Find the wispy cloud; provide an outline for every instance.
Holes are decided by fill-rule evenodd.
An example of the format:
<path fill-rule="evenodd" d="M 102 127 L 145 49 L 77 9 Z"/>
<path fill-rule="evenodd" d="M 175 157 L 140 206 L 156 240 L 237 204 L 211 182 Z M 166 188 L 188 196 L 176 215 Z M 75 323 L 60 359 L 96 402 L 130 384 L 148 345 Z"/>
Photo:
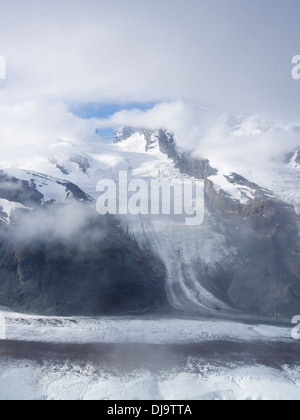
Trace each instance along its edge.
<path fill-rule="evenodd" d="M 71 242 L 79 249 L 83 250 L 93 246 L 95 242 L 103 240 L 107 234 L 108 229 L 104 219 L 100 220 L 92 206 L 72 202 L 63 206 L 53 206 L 43 207 L 26 212 L 18 213 L 17 225 L 12 225 L 8 231 L 10 240 L 13 240 L 22 245 L 26 245 L 38 241 L 45 243 L 51 243 L 56 241 L 63 242 Z"/>

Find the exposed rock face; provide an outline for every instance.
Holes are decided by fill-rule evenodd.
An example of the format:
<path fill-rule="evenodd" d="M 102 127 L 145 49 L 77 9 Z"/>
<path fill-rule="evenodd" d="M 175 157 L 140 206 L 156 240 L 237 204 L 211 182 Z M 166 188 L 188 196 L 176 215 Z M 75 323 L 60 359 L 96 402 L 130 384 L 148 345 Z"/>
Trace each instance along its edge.
<path fill-rule="evenodd" d="M 32 206 L 30 210 L 15 209 L 10 224 L 0 224 L 0 305 L 19 311 L 56 315 L 84 315 L 117 314 L 149 311 L 167 304 L 164 288 L 164 265 L 147 252 L 142 251 L 134 241 L 128 237 L 118 225 L 118 221 L 111 217 L 100 217 L 89 204 L 90 198 L 74 184 L 57 180 L 55 185 L 66 188 L 66 199 L 71 198 L 77 206 L 74 210 L 71 203 L 65 211 L 66 205 L 45 202 L 44 196 L 36 190 L 35 184 L 8 176 L 1 172 L 0 198 Z M 51 231 L 56 231 L 54 237 Z"/>
<path fill-rule="evenodd" d="M 176 153 L 176 143 L 173 135 L 167 131 L 162 129 L 158 130 L 154 130 L 141 128 L 123 127 L 116 132 L 114 142 L 116 144 L 125 141 L 131 137 L 135 134 L 140 134 L 144 135 L 145 139 L 145 151 L 148 151 L 152 149 L 157 148 L 164 154 L 166 154 L 170 157 L 175 157 Z"/>
<path fill-rule="evenodd" d="M 254 197 L 245 204 L 231 197 L 222 190 L 217 191 L 209 177 L 218 172 L 210 166 L 207 160 L 196 159 L 187 154 L 178 154 L 175 147 L 167 153 L 183 173 L 201 179 L 205 180 L 206 204 L 219 227 L 225 229 L 228 244 L 237 248 L 239 252 L 237 256 L 233 256 L 229 268 L 227 260 L 224 266 L 218 267 L 211 281 L 215 288 L 215 292 L 225 300 L 230 302 L 239 309 L 255 314 L 270 316 L 282 316 L 291 317 L 300 311 L 300 250 L 299 217 L 295 212 L 294 207 L 276 199 L 271 192 L 234 173 L 227 177 L 229 183 L 245 187 L 245 193 L 250 189 Z M 207 285 L 208 289 L 213 290 L 211 285 Z"/>
<path fill-rule="evenodd" d="M 8 306 L 17 310 L 62 315 L 91 315 L 151 311 L 168 304 L 167 287 L 167 276 L 171 270 L 174 281 L 172 290 L 184 308 L 190 309 L 189 292 L 199 291 L 201 302 L 208 292 L 217 298 L 209 308 L 220 311 L 219 303 L 248 313 L 273 317 L 290 318 L 300 313 L 300 254 L 299 217 L 292 206 L 275 198 L 273 193 L 235 173 L 220 176 L 217 169 L 212 168 L 208 160 L 198 158 L 177 148 L 174 136 L 166 130 L 123 128 L 116 135 L 115 142 L 125 141 L 137 133 L 145 137 L 145 150 L 160 163 L 161 154 L 150 152 L 155 149 L 172 159 L 175 165 L 167 159 L 171 175 L 178 170 L 190 177 L 204 179 L 205 187 L 206 213 L 203 228 L 187 234 L 184 228 L 180 231 L 169 226 L 171 233 L 166 239 L 165 262 L 153 254 L 153 248 L 145 242 L 142 248 L 118 226 L 119 222 L 113 217 L 101 217 L 81 210 L 88 208 L 91 198 L 77 186 L 69 182 L 26 171 L 23 179 L 0 172 L 0 305 Z M 88 159 L 69 157 L 80 169 L 82 175 L 92 170 Z M 60 212 L 60 208 L 66 209 L 66 203 L 77 203 L 85 221 L 78 220 L 78 212 Z M 218 186 L 215 178 L 238 191 L 240 199 L 234 198 L 226 188 Z M 192 260 L 181 260 L 194 249 Z M 70 223 L 79 228 L 69 232 L 68 227 Z M 215 245 L 218 258 L 212 259 Z M 200 252 L 206 248 L 206 255 L 203 259 Z M 62 215 L 59 221 L 55 213 Z M 175 255 L 172 246 L 175 239 Z M 135 162 L 137 157 L 133 150 Z"/>
<path fill-rule="evenodd" d="M 77 164 L 79 168 L 83 173 L 87 173 L 88 169 L 90 168 L 90 164 L 88 158 L 81 156 L 72 156 L 70 160 L 72 162 Z"/>
<path fill-rule="evenodd" d="M 18 202 L 25 205 L 38 205 L 42 203 L 43 195 L 33 186 L 31 186 L 29 182 L 17 179 L 17 178 L 9 176 L 2 171 L 0 171 L 0 198 L 5 199 L 12 202 Z"/>
<path fill-rule="evenodd" d="M 66 168 L 69 167 L 70 164 L 75 163 L 81 171 L 85 174 L 87 173 L 90 167 L 90 163 L 88 158 L 83 156 L 77 155 L 73 155 L 69 157 L 68 157 L 67 161 L 61 161 L 57 158 L 56 157 L 52 157 L 49 159 L 49 163 L 54 164 L 58 170 L 64 175 L 70 175 L 70 170 Z"/>
<path fill-rule="evenodd" d="M 95 220 L 85 227 L 85 231 L 80 233 L 81 237 L 68 241 L 59 240 L 49 242 L 43 239 L 25 244 L 20 243 L 7 231 L 11 239 L 0 242 L 0 300 L 2 305 L 21 311 L 44 314 L 59 315 L 86 315 L 117 314 L 149 311 L 166 304 L 166 299 L 163 286 L 164 282 L 164 269 L 163 264 L 139 249 L 135 242 L 129 239 L 120 229 L 116 228 L 114 220 Z M 94 237 L 99 230 L 99 239 Z M 95 238 L 89 242 L 89 237 Z"/>
<path fill-rule="evenodd" d="M 300 149 L 299 149 L 296 155 L 296 159 L 295 160 L 297 165 L 300 165 Z"/>
<path fill-rule="evenodd" d="M 69 175 L 69 171 L 61 164 L 59 162 L 55 157 L 53 157 L 49 159 L 49 163 L 50 163 L 56 166 L 56 168 L 60 170 L 60 172 L 64 175 Z"/>
<path fill-rule="evenodd" d="M 65 198 L 69 198 L 78 201 L 90 201 L 90 198 L 77 186 L 73 183 L 57 179 L 54 179 L 45 175 L 32 172 L 23 172 L 27 174 L 30 181 L 21 180 L 15 177 L 7 175 L 4 171 L 0 171 L 0 198 L 13 202 L 17 202 L 29 207 L 46 204 L 47 200 L 41 192 L 40 193 L 39 187 L 46 187 L 55 188 L 59 185 L 65 189 Z M 49 201 L 53 203 L 53 200 Z"/>
<path fill-rule="evenodd" d="M 117 143 L 126 140 L 139 131 L 137 128 L 129 127 L 123 127 L 116 132 L 114 142 Z M 143 131 L 145 131 L 144 129 Z"/>
<path fill-rule="evenodd" d="M 207 211 L 206 221 L 215 232 L 222 232 L 228 246 L 238 250 L 237 254 L 228 258 L 208 272 L 202 264 L 193 268 L 197 273 L 200 283 L 222 300 L 243 311 L 254 314 L 275 317 L 285 317 L 289 318 L 300 312 L 300 251 L 299 218 L 293 206 L 276 199 L 273 193 L 253 183 L 236 173 L 229 174 L 225 177 L 228 183 L 238 188 L 245 200 L 237 200 L 221 189 L 217 189 L 210 178 L 219 171 L 211 167 L 208 160 L 195 158 L 191 153 L 178 151 L 174 136 L 165 130 L 152 131 L 144 130 L 124 129 L 125 139 L 119 132 L 118 141 L 124 140 L 134 132 L 138 132 L 145 135 L 146 145 L 146 150 L 150 148 L 148 144 L 155 144 L 154 138 L 157 142 L 156 147 L 174 161 L 176 167 L 183 173 L 195 178 L 204 179 Z M 300 151 L 297 158 L 300 164 Z"/>
<path fill-rule="evenodd" d="M 194 158 L 191 153 L 178 151 L 175 138 L 172 133 L 162 129 L 158 130 L 140 129 L 129 127 L 123 127 L 116 133 L 114 142 L 117 143 L 125 141 L 133 135 L 138 133 L 144 135 L 146 144 L 144 149 L 148 151 L 154 148 L 158 148 L 162 153 L 166 155 L 174 161 L 176 167 L 186 174 L 192 177 L 203 179 L 208 176 L 216 174 L 217 170 L 213 169 L 209 164 L 209 160 L 203 160 Z"/>

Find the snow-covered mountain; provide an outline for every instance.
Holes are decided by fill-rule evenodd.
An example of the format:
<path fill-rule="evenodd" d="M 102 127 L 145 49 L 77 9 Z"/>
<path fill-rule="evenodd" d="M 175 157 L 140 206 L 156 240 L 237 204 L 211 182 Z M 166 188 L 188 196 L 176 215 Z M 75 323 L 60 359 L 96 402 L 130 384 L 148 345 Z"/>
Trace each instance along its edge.
<path fill-rule="evenodd" d="M 238 174 L 178 148 L 175 137 L 166 130 L 154 130 L 123 127 L 116 134 L 114 143 L 95 135 L 87 141 L 76 145 L 59 141 L 51 149 L 48 156 L 28 163 L 23 168 L 3 169 L 0 174 L 0 219 L 3 231 L 0 252 L 0 304 L 20 310 L 60 314 L 123 312 L 151 310 L 168 307 L 176 310 L 210 314 L 224 312 L 233 314 L 239 311 L 278 318 L 285 318 L 300 312 L 300 269 L 299 216 L 300 200 L 298 184 L 300 174 L 299 151 L 295 153 L 289 162 L 282 166 L 277 182 L 272 185 L 262 180 L 261 185 Z M 205 186 L 205 219 L 203 225 L 190 227 L 180 224 L 169 223 L 164 219 L 139 216 L 100 217 L 95 210 L 95 202 L 98 197 L 96 186 L 99 180 L 108 178 L 119 182 L 119 171 L 127 171 L 130 177 L 184 181 L 202 179 Z M 48 224 L 56 226 L 56 235 L 52 238 Z M 27 242 L 22 242 L 22 231 Z"/>

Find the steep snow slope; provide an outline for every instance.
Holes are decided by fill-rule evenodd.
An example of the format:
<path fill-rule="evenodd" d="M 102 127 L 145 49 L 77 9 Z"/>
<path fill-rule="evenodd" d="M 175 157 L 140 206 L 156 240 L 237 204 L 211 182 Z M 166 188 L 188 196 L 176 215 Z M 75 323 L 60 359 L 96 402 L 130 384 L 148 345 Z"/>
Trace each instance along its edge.
<path fill-rule="evenodd" d="M 65 204 L 68 200 L 75 199 L 79 201 L 88 201 L 88 196 L 81 191 L 76 185 L 70 182 L 69 183 L 62 179 L 57 179 L 45 174 L 37 173 L 32 171 L 28 171 L 17 169 L 9 169 L 5 171 L 9 176 L 29 182 L 27 183 L 42 195 L 41 205 L 42 204 L 54 202 L 57 204 Z"/>
<path fill-rule="evenodd" d="M 272 187 L 276 194 L 284 200 L 294 205 L 296 210 L 299 215 L 300 213 L 300 158 L 299 160 L 300 154 L 298 150 L 292 158 L 288 164 L 282 167 L 278 168 L 277 174 L 274 177 L 274 181 Z"/>
<path fill-rule="evenodd" d="M 89 202 L 90 198 L 78 187 L 72 183 L 46 175 L 29 171 L 18 169 L 9 169 L 4 172 L 0 170 L 0 221 L 6 224 L 10 224 L 12 219 L 15 215 L 17 210 L 28 212 L 37 206 L 51 204 L 64 204 L 72 202 L 72 200 L 79 202 Z"/>
<path fill-rule="evenodd" d="M 0 199 L 0 220 L 5 223 L 9 224 L 11 220 L 11 216 L 16 209 L 31 210 L 19 203 L 6 200 L 7 199 Z"/>
<path fill-rule="evenodd" d="M 197 275 L 197 270 L 201 271 L 201 266 L 212 267 L 217 263 L 229 257 L 230 253 L 236 251 L 226 247 L 224 237 L 220 234 L 212 232 L 209 226 L 201 226 L 194 228 L 166 223 L 166 219 L 154 221 L 140 217 L 129 218 L 123 217 L 123 226 L 143 249 L 151 249 L 154 254 L 164 262 L 166 269 L 166 286 L 169 302 L 174 307 L 180 309 L 208 310 L 225 309 L 229 307 L 202 286 Z M 107 144 L 98 137 L 94 144 L 87 147 L 92 151 L 81 153 L 77 151 L 78 160 L 86 162 L 85 170 L 73 162 L 74 149 L 72 145 L 68 154 L 65 147 L 60 159 L 57 153 L 54 163 L 50 158 L 50 173 L 56 176 L 63 175 L 64 179 L 74 183 L 92 197 L 97 198 L 96 185 L 99 180 L 104 178 L 115 179 L 118 183 L 120 170 L 125 170 L 134 177 L 148 179 L 153 178 L 177 180 L 191 179 L 175 168 L 174 162 L 159 150 L 157 141 L 153 134 L 150 142 L 152 146 L 147 149 L 147 143 L 144 134 L 136 132 L 126 140 L 115 144 Z M 58 203 L 64 202 L 70 193 L 63 184 L 48 175 L 44 176 L 31 171 L 7 170 L 9 174 L 33 183 L 38 191 L 43 195 L 45 201 L 54 200 Z M 30 169 L 40 169 L 40 161 L 38 166 Z"/>

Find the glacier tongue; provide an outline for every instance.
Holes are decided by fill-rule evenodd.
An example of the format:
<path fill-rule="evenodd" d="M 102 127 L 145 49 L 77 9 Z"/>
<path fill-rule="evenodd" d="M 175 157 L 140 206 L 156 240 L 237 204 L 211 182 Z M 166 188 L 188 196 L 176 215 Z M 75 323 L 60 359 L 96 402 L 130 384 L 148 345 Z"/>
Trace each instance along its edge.
<path fill-rule="evenodd" d="M 182 310 L 187 309 L 205 313 L 222 309 L 230 309 L 227 305 L 206 289 L 201 282 L 201 272 L 208 272 L 217 264 L 229 258 L 231 252 L 235 254 L 235 250 L 226 246 L 225 240 L 222 234 L 214 232 L 208 224 L 200 226 L 189 227 L 184 224 L 173 223 L 171 219 L 167 220 L 165 215 L 154 219 L 146 216 L 124 217 L 123 222 L 129 233 L 138 243 L 142 249 L 148 249 L 164 263 L 166 271 L 166 290 L 169 302 L 172 307 Z M 133 176 L 149 179 L 162 179 L 183 181 L 193 179 L 183 174 L 175 166 L 173 160 L 159 150 L 158 140 L 160 133 L 147 131 L 136 132 L 132 129 L 128 131 L 120 130 L 117 134 L 116 146 L 123 157 L 122 161 L 127 161 Z M 168 143 L 171 139 L 166 131 L 165 139 Z M 145 152 L 145 143 L 149 146 Z M 152 148 L 149 144 L 158 146 Z"/>
<path fill-rule="evenodd" d="M 277 171 L 277 175 L 273 183 L 272 188 L 275 192 L 281 199 L 294 205 L 296 212 L 300 215 L 300 166 L 294 166 L 290 164 L 285 167 L 281 168 Z"/>
<path fill-rule="evenodd" d="M 166 221 L 165 219 L 152 221 L 141 217 L 127 222 L 128 231 L 143 249 L 150 249 L 159 258 L 164 262 L 166 271 L 166 290 L 169 302 L 171 306 L 180 310 L 193 310 L 205 313 L 222 309 L 230 310 L 227 305 L 207 290 L 201 283 L 201 272 L 209 271 L 213 266 L 229 257 L 230 253 L 235 251 L 226 247 L 224 237 L 220 234 L 214 233 L 208 225 L 204 225 L 195 227 L 191 227 Z"/>
<path fill-rule="evenodd" d="M 184 224 L 173 223 L 171 219 L 162 216 L 154 218 L 143 216 L 133 217 L 123 217 L 123 224 L 142 249 L 148 249 L 164 263 L 166 272 L 166 290 L 169 303 L 172 307 L 181 310 L 192 310 L 205 313 L 223 309 L 229 310 L 229 306 L 215 296 L 204 287 L 201 281 L 201 272 L 208 272 L 212 267 L 228 258 L 231 253 L 236 251 L 231 248 L 227 248 L 222 234 L 214 232 L 208 224 L 200 226 L 189 227 Z M 146 179 L 162 179 L 183 181 L 192 179 L 186 175 L 183 175 L 168 156 L 160 151 L 159 142 L 159 137 L 163 137 L 165 142 L 169 143 L 172 139 L 168 132 L 145 130 L 122 129 L 117 132 L 115 146 L 123 157 L 122 161 L 126 161 L 133 176 Z"/>

